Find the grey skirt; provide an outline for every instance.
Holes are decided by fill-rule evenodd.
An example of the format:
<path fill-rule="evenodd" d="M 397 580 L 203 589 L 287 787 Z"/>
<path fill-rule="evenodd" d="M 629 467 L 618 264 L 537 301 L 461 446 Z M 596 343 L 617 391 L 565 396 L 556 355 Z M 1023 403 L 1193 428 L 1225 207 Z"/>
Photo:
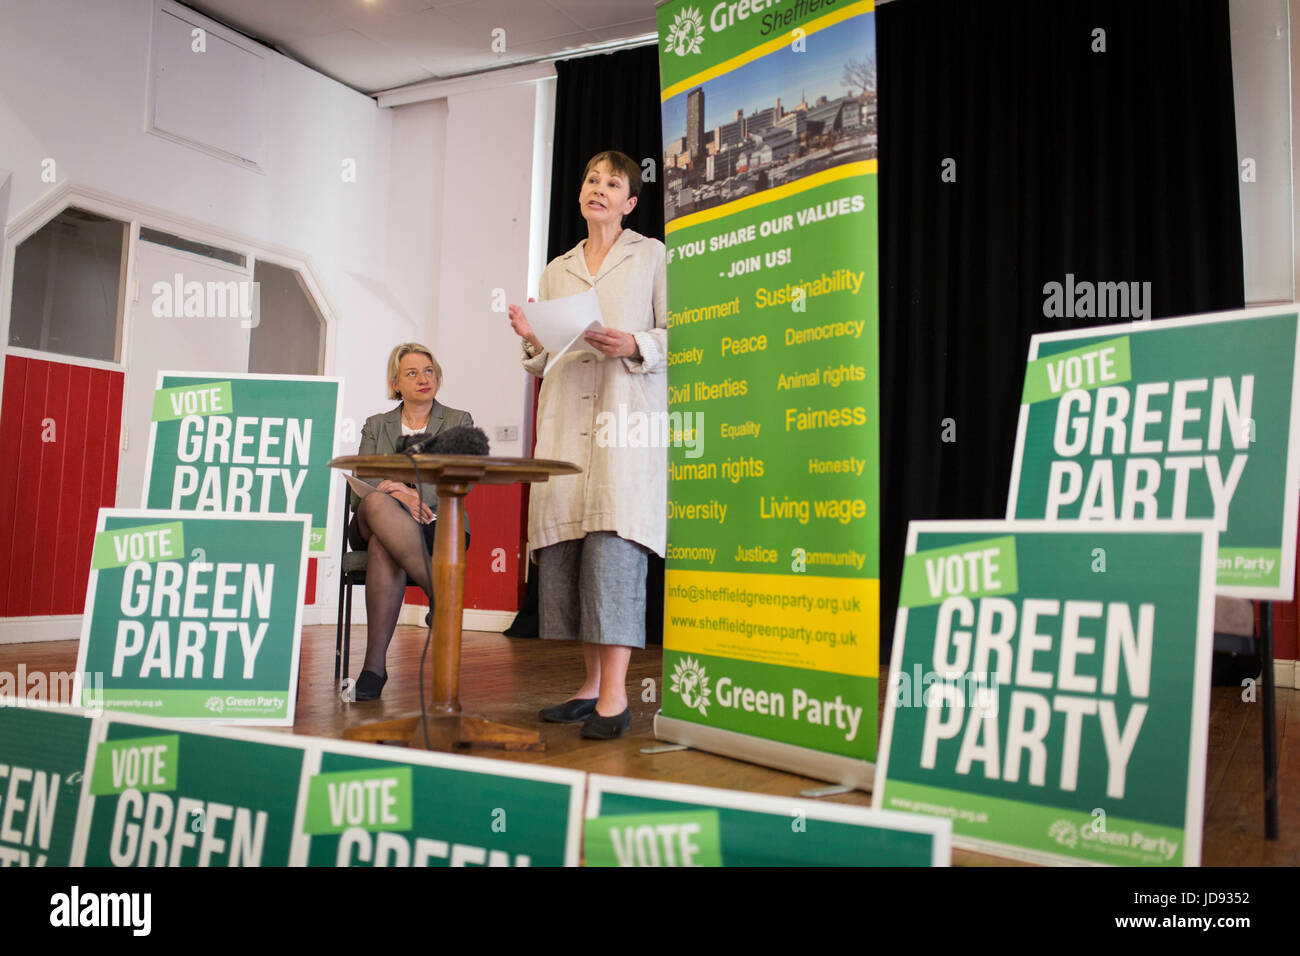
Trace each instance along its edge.
<path fill-rule="evenodd" d="M 581 539 L 564 541 L 538 550 L 540 631 L 542 639 L 579 640 L 588 643 L 645 648 L 645 589 L 648 551 L 640 545 L 622 538 L 612 532 L 590 532 Z"/>

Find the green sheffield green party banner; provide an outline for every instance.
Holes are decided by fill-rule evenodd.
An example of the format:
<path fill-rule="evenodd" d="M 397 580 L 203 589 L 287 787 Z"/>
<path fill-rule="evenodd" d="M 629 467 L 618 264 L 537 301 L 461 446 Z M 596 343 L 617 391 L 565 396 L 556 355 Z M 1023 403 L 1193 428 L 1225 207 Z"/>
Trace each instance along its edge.
<path fill-rule="evenodd" d="M 950 865 L 952 824 L 948 820 L 803 799 L 784 798 L 694 786 L 593 775 L 588 780 L 584 853 L 586 866 L 744 867 L 749 866 L 946 866 Z"/>
<path fill-rule="evenodd" d="M 951 521 L 910 523 L 873 802 L 875 808 L 951 818 L 954 845 L 1041 862 L 1154 866 L 1199 865 L 1208 725 L 1217 533 L 1212 520 L 1146 522 Z"/>
<path fill-rule="evenodd" d="M 1300 461 L 1297 457 L 1300 391 L 1297 387 L 1297 311 L 1290 307 L 1246 310 L 1033 336 L 1029 350 L 1007 511 L 1007 518 L 1061 520 L 1215 519 L 1218 527 L 1217 590 L 1227 596 L 1290 601 L 1294 591 L 1297 503 L 1300 492 Z"/>
<path fill-rule="evenodd" d="M 879 436 L 875 24 L 873 3 L 837 0 L 703 4 L 678 0 L 659 6 L 669 327 L 669 512 L 665 604 L 664 696 L 658 735 L 727 753 L 775 743 L 758 760 L 866 783 L 877 737 L 879 562 Z"/>
<path fill-rule="evenodd" d="M 40 706 L 11 698 L 0 697 L 0 866 L 70 866 L 72 849 L 83 775 L 92 729 L 92 719 L 77 709 L 59 706 Z"/>
<path fill-rule="evenodd" d="M 85 704 L 161 717 L 195 718 L 228 723 L 292 724 L 296 692 L 308 528 L 306 515 L 202 515 L 173 511 L 104 509 L 99 512 L 78 658 L 76 700 Z"/>
<path fill-rule="evenodd" d="M 328 463 L 334 457 L 341 412 L 342 379 L 313 376 L 159 372 L 154 402 L 142 506 L 148 509 L 251 514 L 305 514 L 310 516 L 310 554 L 324 555 L 335 486 Z"/>

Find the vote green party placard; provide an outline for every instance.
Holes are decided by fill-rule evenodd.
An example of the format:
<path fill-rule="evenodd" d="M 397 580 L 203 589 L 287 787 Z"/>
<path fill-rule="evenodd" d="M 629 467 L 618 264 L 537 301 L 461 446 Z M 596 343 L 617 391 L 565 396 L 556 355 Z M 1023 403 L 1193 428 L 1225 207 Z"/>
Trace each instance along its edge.
<path fill-rule="evenodd" d="M 1217 537 L 1213 521 L 1150 522 L 959 521 L 910 523 L 873 804 L 877 808 L 951 818 L 954 845 L 1042 862 L 1162 866 L 1199 864 L 1205 776 Z"/>
<path fill-rule="evenodd" d="M 308 529 L 306 515 L 197 515 L 189 512 L 104 509 L 99 512 L 78 657 L 76 699 L 89 705 L 91 692 L 105 709 L 231 723 L 292 724 L 296 692 Z"/>
<path fill-rule="evenodd" d="M 34 705 L 15 698 L 0 698 L 0 866 L 69 866 L 74 833 L 93 720 L 77 708 L 48 704 Z"/>
<path fill-rule="evenodd" d="M 1216 585 L 1221 595 L 1290 601 L 1294 590 L 1297 508 L 1300 485 L 1297 433 L 1300 423 L 1300 393 L 1297 389 L 1297 311 L 1293 307 L 1246 310 L 1034 336 L 1030 345 L 1007 510 L 1007 518 L 1096 519 L 1214 518 L 1219 529 Z"/>
<path fill-rule="evenodd" d="M 206 512 L 310 515 L 310 554 L 326 555 L 326 536 L 335 488 L 327 463 L 334 457 L 342 400 L 342 379 L 313 376 L 267 375 L 248 373 L 158 373 L 142 502 L 144 508 Z"/>
<path fill-rule="evenodd" d="M 307 842 L 302 863 L 314 866 L 404 866 L 427 867 L 500 866 L 574 866 L 578 865 L 584 775 L 574 771 L 455 755 L 405 751 L 394 757 L 391 748 L 323 741 L 312 752 L 300 832 Z"/>
<path fill-rule="evenodd" d="M 947 820 L 845 805 L 627 778 L 589 776 L 584 849 L 586 866 L 655 866 L 680 867 L 725 866 L 949 866 L 952 826 Z"/>
<path fill-rule="evenodd" d="M 291 735 L 199 728 L 188 724 L 109 714 L 97 723 L 95 744 L 88 762 L 73 857 L 74 865 L 124 867 L 149 866 L 284 866 L 290 864 L 303 766 L 304 742 Z"/>
<path fill-rule="evenodd" d="M 879 645 L 879 459 L 877 161 L 874 4 L 852 0 L 704 5 L 688 0 L 671 0 L 658 8 L 668 295 L 668 535 L 665 572 L 664 697 L 656 735 L 804 773 L 868 785 L 875 751 Z"/>

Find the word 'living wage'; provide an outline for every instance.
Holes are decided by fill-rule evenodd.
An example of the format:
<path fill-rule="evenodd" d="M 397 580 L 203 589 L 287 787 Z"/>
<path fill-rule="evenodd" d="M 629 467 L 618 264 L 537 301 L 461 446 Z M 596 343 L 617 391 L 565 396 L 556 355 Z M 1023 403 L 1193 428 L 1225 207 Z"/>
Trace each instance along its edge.
<path fill-rule="evenodd" d="M 1076 791 L 1081 747 L 1085 732 L 1100 733 L 1108 765 L 1105 794 L 1112 799 L 1124 798 L 1127 768 L 1149 705 L 1133 701 L 1121 725 L 1115 701 L 1096 698 L 1118 696 L 1121 670 L 1132 698 L 1149 698 L 1156 606 L 1145 602 L 1137 606 L 1137 626 L 1129 603 L 1025 598 L 1019 602 L 1002 596 L 973 597 L 951 593 L 943 575 L 926 573 L 932 599 L 947 594 L 938 608 L 931 667 L 947 680 L 929 690 L 919 765 L 934 769 L 941 742 L 962 739 L 953 766 L 957 775 L 969 775 L 978 763 L 986 779 L 1046 787 L 1047 734 L 1055 729 L 1062 737 L 1059 790 Z M 1000 686 L 1010 687 L 1005 741 L 999 737 L 998 722 L 984 719 L 987 701 L 967 698 L 957 681 L 970 673 L 991 674 Z M 960 563 L 981 569 L 957 585 L 968 593 L 1002 586 L 987 550 L 957 556 Z M 1101 678 L 1079 672 L 1079 662 L 1097 653 L 1098 640 L 1102 643 Z M 1049 653 L 1059 647 L 1056 673 L 1035 668 L 1035 655 Z M 1102 638 L 1083 633 L 1088 621 L 1099 621 Z"/>

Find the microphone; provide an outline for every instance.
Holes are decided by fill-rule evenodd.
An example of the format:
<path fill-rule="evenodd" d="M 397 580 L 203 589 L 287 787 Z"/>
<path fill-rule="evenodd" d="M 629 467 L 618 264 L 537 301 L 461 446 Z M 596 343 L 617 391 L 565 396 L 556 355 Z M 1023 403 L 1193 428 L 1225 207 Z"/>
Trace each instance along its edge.
<path fill-rule="evenodd" d="M 415 454 L 421 452 L 433 441 L 434 437 L 425 431 L 417 434 L 401 436 L 396 444 L 395 449 L 397 453 Z"/>
<path fill-rule="evenodd" d="M 403 436 L 397 441 L 396 449 L 397 453 L 416 454 L 426 450 L 430 453 L 452 455 L 489 455 L 490 445 L 485 432 L 480 428 L 469 426 L 455 426 L 434 436 L 424 433 Z"/>

